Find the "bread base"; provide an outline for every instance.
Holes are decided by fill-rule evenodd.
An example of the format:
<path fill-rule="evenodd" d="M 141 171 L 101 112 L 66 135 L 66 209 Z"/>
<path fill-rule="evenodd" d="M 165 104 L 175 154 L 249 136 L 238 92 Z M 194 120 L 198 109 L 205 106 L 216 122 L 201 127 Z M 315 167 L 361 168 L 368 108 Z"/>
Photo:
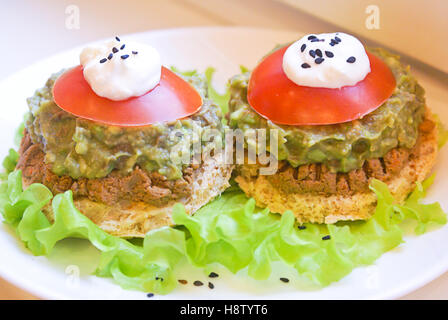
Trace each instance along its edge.
<path fill-rule="evenodd" d="M 102 229 L 112 235 L 127 238 L 140 237 L 144 237 L 148 231 L 173 224 L 171 217 L 172 209 L 175 204 L 180 202 L 184 205 L 187 213 L 192 214 L 221 193 L 229 186 L 229 181 L 233 167 L 222 163 L 221 157 L 215 157 L 205 160 L 203 163 L 193 174 L 193 192 L 189 197 L 169 203 L 165 206 L 161 207 L 152 206 L 142 202 L 135 202 L 125 208 L 121 208 L 118 206 L 110 206 L 83 198 L 74 200 L 75 207 Z M 44 211 L 52 221 L 53 215 L 50 205 Z"/>
<path fill-rule="evenodd" d="M 308 193 L 287 193 L 275 187 L 263 176 L 259 175 L 255 178 L 245 178 L 239 175 L 235 179 L 247 196 L 254 198 L 258 206 L 268 208 L 272 212 L 281 214 L 288 210 L 293 212 L 300 224 L 308 222 L 329 224 L 345 220 L 364 220 L 370 218 L 374 212 L 376 205 L 376 195 L 371 191 L 349 195 L 333 195 L 327 196 Z M 431 131 L 421 134 L 415 148 L 415 157 L 411 158 L 396 177 L 386 182 L 392 194 L 398 202 L 403 202 L 407 196 L 414 188 L 417 181 L 422 181 L 428 177 L 435 162 L 437 154 L 437 129 L 435 125 Z"/>

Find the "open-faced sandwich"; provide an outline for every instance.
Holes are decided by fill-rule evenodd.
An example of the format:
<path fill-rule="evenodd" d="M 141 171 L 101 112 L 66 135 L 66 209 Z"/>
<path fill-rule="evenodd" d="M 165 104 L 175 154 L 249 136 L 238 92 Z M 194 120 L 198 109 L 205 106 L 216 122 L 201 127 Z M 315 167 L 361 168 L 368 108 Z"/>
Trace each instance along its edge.
<path fill-rule="evenodd" d="M 0 211 L 3 221 L 17 232 L 17 236 L 34 255 L 49 255 L 60 240 L 73 237 L 87 239 L 101 253 L 95 275 L 112 278 L 124 288 L 165 295 L 180 285 L 202 286 L 206 290 L 215 288 L 209 277 L 217 277 L 222 266 L 233 273 L 242 271 L 256 280 L 272 279 L 273 271 L 284 272 L 275 266 L 280 262 L 318 286 L 325 286 L 346 276 L 356 267 L 371 264 L 383 254 L 404 243 L 403 221 L 414 221 L 416 234 L 424 233 L 431 224 L 446 224 L 446 215 L 438 203 L 420 203 L 434 176 L 424 181 L 434 164 L 438 148 L 437 131 L 444 132 L 425 104 L 424 91 L 398 57 L 380 49 L 366 49 L 355 37 L 342 33 L 308 35 L 291 44 L 279 47 L 264 57 L 252 72 L 244 71 L 230 80 L 227 92 L 222 96 L 212 88 L 210 68 L 202 76 L 195 71 L 174 72 L 162 66 L 160 54 L 150 46 L 119 39 L 85 48 L 80 55 L 81 65 L 55 74 L 28 101 L 29 108 L 19 151 L 12 149 L 3 162 L 6 172 L 0 175 Z M 193 279 L 184 261 L 204 270 L 202 278 Z M 279 274 L 280 285 L 291 285 L 289 279 Z M 221 113 L 228 108 L 227 124 Z M 144 237 L 143 241 L 133 241 L 131 237 Z M 228 182 L 232 173 L 237 183 Z"/>
<path fill-rule="evenodd" d="M 203 130 L 223 131 L 221 109 L 208 98 L 205 78 L 198 75 L 183 77 L 162 66 L 159 54 L 153 47 L 142 44 L 122 41 L 117 37 L 112 41 L 83 49 L 80 58 L 81 65 L 53 75 L 42 89 L 37 90 L 34 96 L 28 99 L 29 109 L 25 126 L 25 132 L 19 152 L 18 170 L 22 170 L 23 186 L 28 186 L 33 183 L 42 183 L 55 194 L 71 190 L 76 207 L 85 215 L 102 228 L 112 234 L 127 237 L 143 237 L 148 230 L 172 224 L 170 215 L 172 206 L 179 202 L 185 205 L 187 212 L 193 213 L 227 188 L 232 168 L 211 152 L 206 157 L 200 144 L 213 144 L 208 141 L 194 141 L 193 136 L 201 137 Z M 182 161 L 181 151 L 187 151 L 187 161 Z M 45 211 L 51 219 L 52 214 L 49 205 Z M 195 162 L 190 160 L 199 157 L 205 157 Z M 193 148 L 195 143 L 199 143 L 199 148 Z"/>
<path fill-rule="evenodd" d="M 230 80 L 230 126 L 246 133 L 254 129 L 266 129 L 266 135 L 276 140 L 275 146 L 279 150 L 269 150 L 279 162 L 277 171 L 266 175 L 260 174 L 261 163 L 238 165 L 236 181 L 247 195 L 254 198 L 259 206 L 269 208 L 270 212 L 282 213 L 291 209 L 299 222 L 332 223 L 342 220 L 368 219 L 373 213 L 376 205 L 376 195 L 368 188 L 372 178 L 385 182 L 397 200 L 402 202 L 415 186 L 415 182 L 425 180 L 434 164 L 437 153 L 437 130 L 430 111 L 425 104 L 424 91 L 406 67 L 401 64 L 398 57 L 382 49 L 365 49 L 359 40 L 350 35 L 342 33 L 308 34 L 294 43 L 276 49 L 265 57 L 253 71 L 237 75 Z M 251 147 L 255 143 L 246 136 L 247 145 Z"/>

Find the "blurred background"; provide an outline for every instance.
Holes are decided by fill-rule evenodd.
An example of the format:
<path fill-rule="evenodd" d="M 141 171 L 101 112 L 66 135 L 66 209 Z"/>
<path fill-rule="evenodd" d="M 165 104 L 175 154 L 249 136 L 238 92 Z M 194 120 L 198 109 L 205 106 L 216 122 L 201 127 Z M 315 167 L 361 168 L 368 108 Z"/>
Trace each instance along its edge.
<path fill-rule="evenodd" d="M 159 29 L 186 27 L 215 26 L 244 26 L 291 30 L 295 30 L 299 33 L 313 33 L 343 31 L 355 34 L 369 45 L 380 45 L 395 51 L 403 56 L 405 61 L 420 71 L 430 76 L 448 91 L 448 5 L 448 1 L 444 0 L 123 0 L 18 0 L 12 1 L 0 0 L 0 17 L 1 60 L 0 81 L 23 68 L 59 52 L 87 42 L 116 35 Z M 448 298 L 448 273 L 404 298 Z M 0 299 L 10 298 L 17 299 L 34 297 L 0 279 Z"/>
<path fill-rule="evenodd" d="M 22 0 L 8 1 L 2 0 L 0 14 L 0 37 L 2 44 L 2 67 L 0 71 L 0 79 L 24 67 L 45 57 L 92 40 L 108 37 L 114 34 L 123 34 L 156 29 L 199 26 L 248 26 L 295 30 L 302 32 L 314 32 L 349 31 L 373 43 L 388 47 L 437 70 L 448 73 L 448 1 L 444 0 L 224 0 L 128 0 L 124 1 L 104 0 Z"/>

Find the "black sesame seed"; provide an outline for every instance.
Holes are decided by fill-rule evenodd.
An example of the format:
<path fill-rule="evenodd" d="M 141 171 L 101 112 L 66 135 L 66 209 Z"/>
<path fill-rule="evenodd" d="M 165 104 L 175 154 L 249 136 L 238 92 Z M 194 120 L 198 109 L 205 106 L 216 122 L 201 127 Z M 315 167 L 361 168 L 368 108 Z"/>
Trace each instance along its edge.
<path fill-rule="evenodd" d="M 149 293 L 148 292 L 147 297 L 150 298 L 154 297 L 154 294 L 153 293 Z"/>
<path fill-rule="evenodd" d="M 214 287 L 213 283 L 209 282 L 208 285 L 208 286 L 210 289 L 214 289 Z"/>
<path fill-rule="evenodd" d="M 111 60 L 113 58 L 113 54 L 111 52 L 107 58 L 109 60 Z"/>
<path fill-rule="evenodd" d="M 330 240 L 331 238 L 331 236 L 329 235 L 322 237 L 322 240 Z"/>
<path fill-rule="evenodd" d="M 125 48 L 125 44 L 123 44 L 120 48 L 120 50 L 123 50 Z"/>
<path fill-rule="evenodd" d="M 310 65 L 308 63 L 304 63 L 300 66 L 305 69 L 307 68 L 310 68 Z"/>
<path fill-rule="evenodd" d="M 335 40 L 338 42 L 341 42 L 342 41 L 339 37 L 335 36 Z"/>
<path fill-rule="evenodd" d="M 138 54 L 138 52 L 136 51 L 132 51 L 132 54 Z"/>
<path fill-rule="evenodd" d="M 300 51 L 301 50 L 302 53 L 306 48 L 306 44 L 303 44 L 301 47 Z"/>
<path fill-rule="evenodd" d="M 322 58 L 316 58 L 315 61 L 316 64 L 320 64 L 326 59 Z"/>
<path fill-rule="evenodd" d="M 197 280 L 196 282 L 195 280 L 193 284 L 196 286 L 202 286 L 203 284 L 201 281 Z"/>
<path fill-rule="evenodd" d="M 317 37 L 313 35 L 310 35 L 308 38 L 308 40 L 316 39 Z"/>
<path fill-rule="evenodd" d="M 330 46 L 333 46 L 337 44 L 337 43 L 332 42 L 331 41 Z"/>
<path fill-rule="evenodd" d="M 315 38 L 309 41 L 313 42 L 319 42 L 320 40 L 316 38 Z"/>
<path fill-rule="evenodd" d="M 315 58 L 316 53 L 315 52 L 314 50 L 310 50 L 309 53 L 309 55 L 314 58 Z"/>
<path fill-rule="evenodd" d="M 117 36 L 114 38 L 119 42 L 120 42 L 120 38 Z"/>
<path fill-rule="evenodd" d="M 115 47 L 113 47 L 112 50 L 113 53 L 117 53 L 119 50 Z"/>
<path fill-rule="evenodd" d="M 325 55 L 330 58 L 334 57 L 334 54 L 330 51 L 325 51 Z"/>
<path fill-rule="evenodd" d="M 122 59 L 126 59 L 130 56 L 127 54 L 123 55 L 121 57 Z"/>
<path fill-rule="evenodd" d="M 216 278 L 220 276 L 216 273 L 214 271 L 213 273 L 212 271 L 209 275 L 210 278 Z"/>
<path fill-rule="evenodd" d="M 352 56 L 348 58 L 347 61 L 349 63 L 354 63 L 356 60 L 356 58 Z"/>
<path fill-rule="evenodd" d="M 289 281 L 289 279 L 287 278 L 282 277 L 281 279 L 280 277 L 280 281 L 285 282 L 283 283 L 288 283 Z"/>
<path fill-rule="evenodd" d="M 317 56 L 322 57 L 322 53 L 320 49 L 316 49 L 315 52 Z"/>
<path fill-rule="evenodd" d="M 179 283 L 184 285 L 188 284 L 188 281 L 186 280 L 181 279 L 177 281 L 179 282 Z"/>
<path fill-rule="evenodd" d="M 306 229 L 306 226 L 300 225 L 298 227 L 299 230 L 303 230 Z"/>
<path fill-rule="evenodd" d="M 100 60 L 100 63 L 105 63 L 107 60 L 107 58 L 104 58 Z"/>

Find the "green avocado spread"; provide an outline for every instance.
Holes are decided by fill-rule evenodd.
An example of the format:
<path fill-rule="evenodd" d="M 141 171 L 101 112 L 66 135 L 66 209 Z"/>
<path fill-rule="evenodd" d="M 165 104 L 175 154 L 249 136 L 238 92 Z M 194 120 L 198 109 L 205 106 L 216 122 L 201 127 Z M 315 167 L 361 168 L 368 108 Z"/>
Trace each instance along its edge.
<path fill-rule="evenodd" d="M 251 129 L 264 128 L 269 138 L 269 130 L 278 129 L 278 160 L 286 160 L 294 167 L 305 164 L 318 163 L 324 163 L 332 172 L 347 172 L 361 167 L 366 159 L 381 158 L 390 150 L 397 147 L 411 148 L 415 145 L 418 135 L 418 127 L 424 117 L 425 107 L 424 90 L 410 73 L 409 67 L 405 67 L 399 62 L 399 57 L 388 52 L 383 49 L 372 49 L 371 52 L 383 60 L 391 69 L 396 79 L 397 85 L 391 97 L 379 108 L 360 119 L 345 123 L 330 125 L 302 126 L 277 125 L 262 117 L 251 108 L 247 101 L 247 87 L 250 76 L 250 71 L 230 78 L 229 124 L 231 128 L 240 129 L 244 132 Z M 255 142 L 246 137 L 246 144 L 255 144 Z"/>
<path fill-rule="evenodd" d="M 204 145 L 207 141 L 197 141 L 196 137 L 201 137 L 202 130 L 211 129 L 220 132 L 224 131 L 222 120 L 221 110 L 207 98 L 207 84 L 205 78 L 198 74 L 183 77 L 201 93 L 204 102 L 201 110 L 189 117 L 176 121 L 139 127 L 125 127 L 111 126 L 79 118 L 64 111 L 54 103 L 52 95 L 52 88 L 55 81 L 62 71 L 51 76 L 44 87 L 36 91 L 34 95 L 28 99 L 29 111 L 25 125 L 34 143 L 38 143 L 43 146 L 45 154 L 45 161 L 56 175 L 68 175 L 76 179 L 80 177 L 93 178 L 105 177 L 113 170 L 118 170 L 120 174 L 125 175 L 133 170 L 136 165 L 150 172 L 156 171 L 171 180 L 182 178 L 182 169 L 187 164 L 176 157 L 178 150 L 187 150 L 187 154 L 193 150 L 193 145 Z"/>

